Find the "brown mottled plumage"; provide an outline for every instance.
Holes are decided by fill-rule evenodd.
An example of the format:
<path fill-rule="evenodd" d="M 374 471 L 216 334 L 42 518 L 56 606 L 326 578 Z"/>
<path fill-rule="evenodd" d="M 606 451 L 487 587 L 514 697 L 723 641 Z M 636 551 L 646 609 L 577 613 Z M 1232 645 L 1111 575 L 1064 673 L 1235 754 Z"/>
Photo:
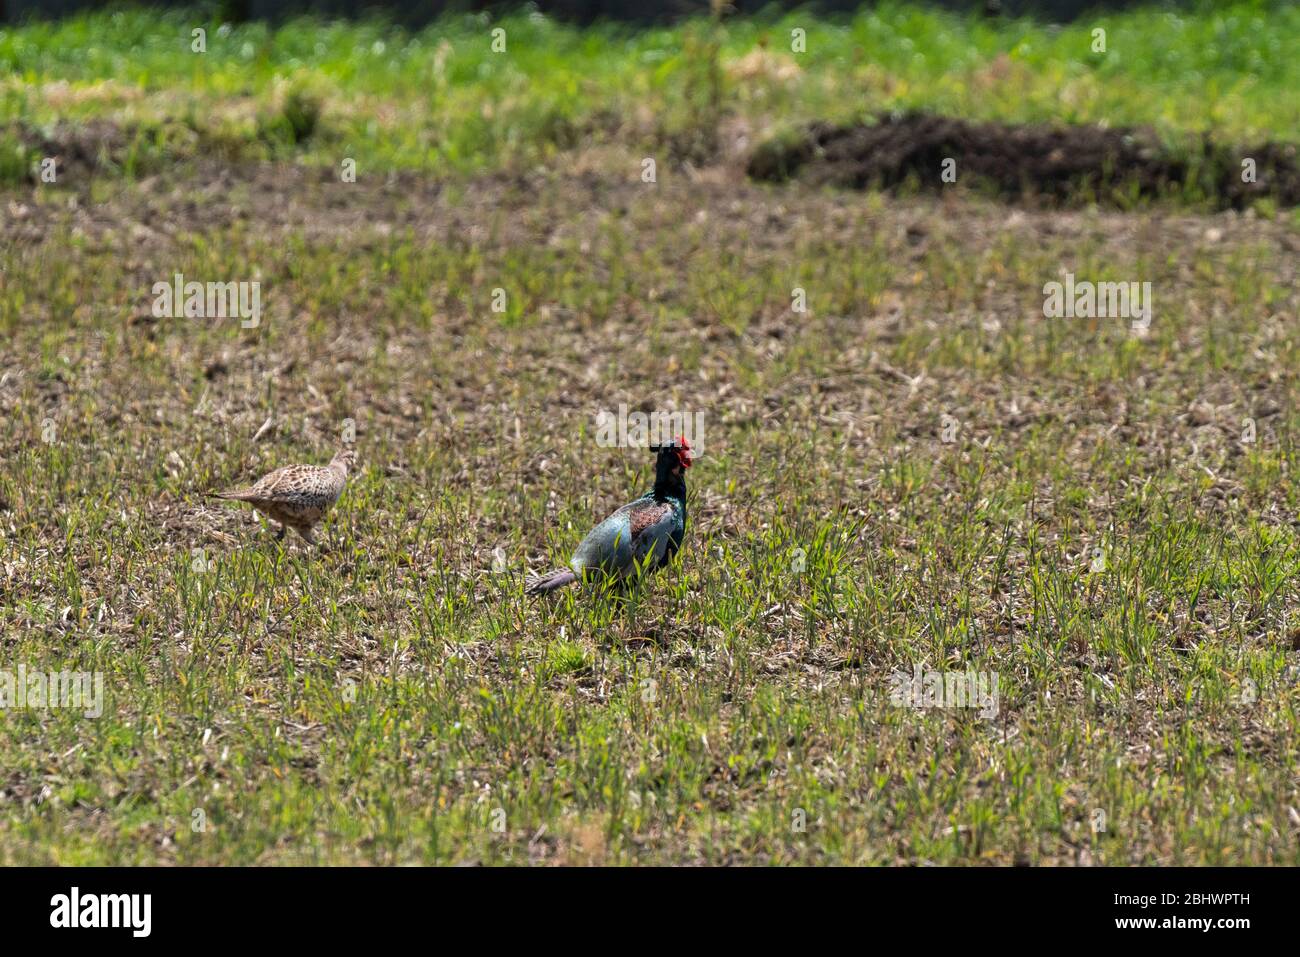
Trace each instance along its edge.
<path fill-rule="evenodd" d="M 345 449 L 336 454 L 327 467 L 292 465 L 269 472 L 249 488 L 211 494 L 217 498 L 250 503 L 256 510 L 281 525 L 276 539 L 281 540 L 289 527 L 311 544 L 316 544 L 314 529 L 344 490 L 349 468 L 355 465 L 356 457 L 353 451 Z"/>

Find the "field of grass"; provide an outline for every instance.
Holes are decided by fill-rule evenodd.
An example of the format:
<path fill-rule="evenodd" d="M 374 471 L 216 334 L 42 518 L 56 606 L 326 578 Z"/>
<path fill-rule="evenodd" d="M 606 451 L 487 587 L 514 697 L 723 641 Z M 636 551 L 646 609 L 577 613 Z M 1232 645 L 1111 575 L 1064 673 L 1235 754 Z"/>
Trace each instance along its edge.
<path fill-rule="evenodd" d="M 841 20 L 826 21 L 798 12 L 764 20 L 703 21 L 639 31 L 611 24 L 582 29 L 527 14 L 446 18 L 415 34 L 381 24 L 224 24 L 200 13 L 120 11 L 0 31 L 0 113 L 44 130 L 59 122 L 108 119 L 128 132 L 128 173 L 214 152 L 236 158 L 294 155 L 327 167 L 350 155 L 368 173 L 404 169 L 481 172 L 485 167 L 528 168 L 576 144 L 610 143 L 649 156 L 675 151 L 696 159 L 700 130 L 756 137 L 813 119 L 843 120 L 887 110 L 920 109 L 977 119 L 1151 125 L 1164 135 L 1193 130 L 1251 142 L 1300 130 L 1300 61 L 1289 54 L 1300 31 L 1300 5 L 1257 2 L 1207 3 L 1202 13 L 1150 9 L 1106 13 L 1061 28 L 1024 20 L 970 18 L 894 2 Z M 1105 30 L 1105 53 L 1094 52 L 1094 29 Z M 205 52 L 193 52 L 193 30 L 202 28 Z M 794 30 L 804 30 L 803 52 L 792 51 Z M 504 52 L 493 52 L 494 30 L 503 30 Z M 27 163 L 6 160 L 0 170 L 20 171 Z"/>
<path fill-rule="evenodd" d="M 0 33 L 8 111 L 36 127 L 187 128 L 192 153 L 157 151 L 148 170 L 107 164 L 49 185 L 7 185 L 0 203 L 0 669 L 102 671 L 105 711 L 0 709 L 0 863 L 771 863 L 1300 864 L 1300 534 L 1295 490 L 1300 230 L 1289 216 L 1017 209 L 974 196 L 909 197 L 752 184 L 727 156 L 665 159 L 647 184 L 638 157 L 679 130 L 759 130 L 898 103 L 1003 119 L 1104 119 L 1295 140 L 1298 12 L 1247 4 L 1222 14 L 1108 14 L 1112 59 L 1090 59 L 1087 22 L 1064 29 L 959 19 L 900 5 L 830 26 L 802 17 L 626 32 L 508 18 L 509 54 L 493 58 L 486 21 L 458 18 L 409 37 L 374 25 L 211 28 L 205 60 L 190 58 L 185 17 L 106 14 Z M 702 454 L 688 476 L 690 525 L 679 562 L 624 594 L 587 588 L 526 600 L 523 573 L 558 566 L 590 525 L 649 485 L 650 456 L 595 442 L 596 416 L 621 405 L 702 415 Z M 325 529 L 326 550 L 273 537 L 248 511 L 203 497 L 294 461 L 325 462 L 352 429 L 361 465 Z M 1150 281 L 1154 318 L 1144 335 L 1125 319 L 1044 319 L 1044 285 L 1069 272 L 1096 281 Z M 262 322 L 154 317 L 152 284 L 186 278 L 261 282 Z M 997 676 L 997 714 L 899 705 L 890 678 L 915 666 Z M 294 145 L 249 131 L 294 88 L 320 98 L 320 128 Z M 807 21 L 810 52 L 784 80 L 777 40 Z M 686 80 L 702 60 L 724 70 L 717 104 Z M 339 182 L 340 148 L 359 151 L 357 183 Z M 685 52 L 721 35 L 721 59 Z"/>

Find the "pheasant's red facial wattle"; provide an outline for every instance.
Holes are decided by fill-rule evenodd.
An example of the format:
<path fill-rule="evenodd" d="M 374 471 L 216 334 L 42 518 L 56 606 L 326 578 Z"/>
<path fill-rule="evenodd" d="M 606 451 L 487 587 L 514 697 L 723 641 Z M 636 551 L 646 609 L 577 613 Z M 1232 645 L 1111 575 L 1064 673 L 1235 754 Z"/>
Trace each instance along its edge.
<path fill-rule="evenodd" d="M 693 460 L 693 454 L 690 446 L 685 436 L 679 436 L 677 442 L 678 446 L 676 453 L 679 465 L 684 469 L 690 468 Z"/>

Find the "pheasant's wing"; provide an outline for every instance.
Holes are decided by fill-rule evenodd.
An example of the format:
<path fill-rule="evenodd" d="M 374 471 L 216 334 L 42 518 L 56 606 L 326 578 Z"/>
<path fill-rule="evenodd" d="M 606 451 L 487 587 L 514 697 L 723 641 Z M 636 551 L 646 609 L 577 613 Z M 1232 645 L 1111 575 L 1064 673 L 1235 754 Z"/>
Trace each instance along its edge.
<path fill-rule="evenodd" d="M 268 474 L 258 481 L 250 490 L 268 501 L 322 505 L 331 504 L 341 492 L 341 485 L 336 474 L 327 468 L 311 466 L 287 466 Z"/>
<path fill-rule="evenodd" d="M 652 555 L 651 567 L 662 561 L 676 527 L 676 514 L 671 504 L 646 497 L 623 506 L 588 533 L 575 551 L 571 564 L 575 571 L 596 570 L 629 574 L 636 563 L 643 563 Z"/>
<path fill-rule="evenodd" d="M 278 490 L 285 485 L 288 475 L 296 467 L 290 466 L 275 470 L 264 475 L 251 485 L 220 492 L 214 493 L 215 497 L 233 500 L 251 502 L 274 501 Z"/>
<path fill-rule="evenodd" d="M 647 564 L 647 556 L 651 556 L 648 563 L 649 567 L 657 567 L 663 560 L 677 526 L 677 515 L 671 503 L 652 501 L 630 512 L 630 524 L 632 553 L 637 563 Z"/>
<path fill-rule="evenodd" d="M 292 483 L 293 476 L 297 467 L 293 466 L 286 466 L 265 474 L 247 489 L 248 493 L 264 499 L 273 500 L 279 492 Z"/>
<path fill-rule="evenodd" d="M 633 558 L 631 543 L 632 537 L 629 515 L 630 506 L 624 506 L 592 529 L 577 547 L 570 562 L 571 567 L 580 575 L 585 571 L 602 571 L 609 573 L 625 570 L 631 565 Z"/>

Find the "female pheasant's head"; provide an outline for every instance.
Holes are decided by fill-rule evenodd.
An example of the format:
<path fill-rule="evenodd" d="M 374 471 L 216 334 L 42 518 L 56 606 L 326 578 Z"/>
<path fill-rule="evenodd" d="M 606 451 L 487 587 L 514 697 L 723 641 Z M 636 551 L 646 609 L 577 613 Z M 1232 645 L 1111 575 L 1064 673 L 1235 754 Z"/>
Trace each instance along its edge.
<path fill-rule="evenodd" d="M 355 468 L 356 460 L 356 454 L 353 450 L 345 448 L 339 451 L 333 458 L 330 464 L 334 467 L 341 467 L 345 473 L 349 470 Z"/>
<path fill-rule="evenodd" d="M 684 435 L 664 444 L 651 446 L 650 451 L 657 453 L 655 495 L 671 494 L 677 497 L 685 498 L 684 471 L 692 466 L 693 460 L 693 453 L 690 445 Z"/>

